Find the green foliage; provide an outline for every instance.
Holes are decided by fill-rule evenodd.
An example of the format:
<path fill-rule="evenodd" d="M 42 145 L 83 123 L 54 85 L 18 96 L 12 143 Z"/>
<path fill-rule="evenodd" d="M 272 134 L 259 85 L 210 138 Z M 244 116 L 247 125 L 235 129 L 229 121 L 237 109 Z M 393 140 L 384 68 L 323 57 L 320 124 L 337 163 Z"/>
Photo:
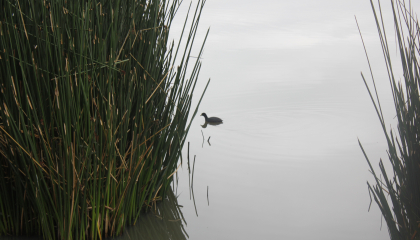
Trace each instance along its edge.
<path fill-rule="evenodd" d="M 188 78 L 187 73 L 191 51 L 204 2 L 200 2 L 197 6 L 180 60 L 176 60 L 181 41 L 176 49 L 167 41 L 171 23 L 180 4 L 177 0 L 169 2 L 162 0 L 96 0 L 74 1 L 65 0 L 33 1 L 5 0 L 0 3 L 0 234 L 30 234 L 41 235 L 46 239 L 96 239 L 120 234 L 126 224 L 134 224 L 141 211 L 162 198 L 171 183 L 189 126 L 187 119 L 190 113 L 192 96 L 201 66 L 200 59 L 202 48 Z"/>
<path fill-rule="evenodd" d="M 374 185 L 368 184 L 369 191 L 378 205 L 387 224 L 391 239 L 420 239 L 420 114 L 419 77 L 420 67 L 418 62 L 420 41 L 419 40 L 420 27 L 410 4 L 406 5 L 405 1 L 391 1 L 392 7 L 395 32 L 404 78 L 404 82 L 397 82 L 393 70 L 381 9 L 379 4 L 379 17 L 374 5 L 371 0 L 372 9 L 374 13 L 390 81 L 398 123 L 398 132 L 397 136 L 392 130 L 387 131 L 375 86 L 376 101 L 368 87 L 365 78 L 362 76 L 379 118 L 388 144 L 388 155 L 393 171 L 393 176 L 388 176 L 381 159 L 379 165 L 381 174 L 378 178 L 360 142 L 358 142 L 368 162 L 371 171 L 376 181 Z"/>

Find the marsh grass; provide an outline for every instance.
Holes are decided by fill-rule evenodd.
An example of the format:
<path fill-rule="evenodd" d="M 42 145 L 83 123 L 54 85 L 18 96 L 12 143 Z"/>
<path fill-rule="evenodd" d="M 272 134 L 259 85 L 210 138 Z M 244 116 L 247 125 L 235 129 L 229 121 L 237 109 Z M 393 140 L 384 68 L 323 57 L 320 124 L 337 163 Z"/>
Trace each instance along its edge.
<path fill-rule="evenodd" d="M 387 224 L 389 233 L 391 239 L 420 239 L 420 119 L 420 100 L 419 91 L 420 85 L 419 78 L 420 66 L 418 62 L 420 42 L 420 28 L 417 19 L 410 2 L 400 1 L 391 1 L 394 23 L 395 35 L 400 56 L 400 62 L 403 72 L 403 82 L 398 82 L 394 74 L 382 13 L 381 7 L 375 7 L 371 0 L 372 6 L 385 60 L 392 91 L 398 124 L 398 132 L 387 131 L 375 85 L 373 94 L 371 91 L 362 73 L 362 76 L 382 126 L 388 145 L 388 157 L 393 169 L 392 175 L 386 172 L 383 161 L 379 160 L 380 174 L 376 173 L 360 142 L 359 144 L 365 156 L 375 180 L 374 184 L 368 183 L 369 192 L 378 205 Z M 373 83 L 375 82 L 372 74 Z"/>
<path fill-rule="evenodd" d="M 182 32 L 186 39 L 176 45 L 168 41 L 169 29 L 179 5 L 178 1 L 131 0 L 119 1 L 104 0 L 68 1 L 33 1 L 5 0 L 0 2 L 0 191 L 0 235 L 39 235 L 46 239 L 100 239 L 121 234 L 125 224 L 135 224 L 142 210 L 149 208 L 162 198 L 170 186 L 192 120 L 188 123 L 187 118 L 190 114 L 192 97 L 201 65 L 202 47 L 196 60 L 190 65 L 190 55 L 204 2 L 199 2 L 192 17 L 191 26 L 187 26 L 187 18 Z M 192 70 L 186 70 L 192 64 Z M 191 114 L 193 119 L 197 111 Z"/>

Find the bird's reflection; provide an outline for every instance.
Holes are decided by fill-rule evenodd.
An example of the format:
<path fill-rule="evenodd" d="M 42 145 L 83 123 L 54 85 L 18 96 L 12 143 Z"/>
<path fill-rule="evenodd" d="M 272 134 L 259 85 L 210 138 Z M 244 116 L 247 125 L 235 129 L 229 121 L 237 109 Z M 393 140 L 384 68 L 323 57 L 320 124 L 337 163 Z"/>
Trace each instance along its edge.
<path fill-rule="evenodd" d="M 222 122 L 208 122 L 206 121 L 204 125 L 200 125 L 203 127 L 201 128 L 206 128 L 208 124 L 209 125 L 219 125 L 224 123 Z"/>

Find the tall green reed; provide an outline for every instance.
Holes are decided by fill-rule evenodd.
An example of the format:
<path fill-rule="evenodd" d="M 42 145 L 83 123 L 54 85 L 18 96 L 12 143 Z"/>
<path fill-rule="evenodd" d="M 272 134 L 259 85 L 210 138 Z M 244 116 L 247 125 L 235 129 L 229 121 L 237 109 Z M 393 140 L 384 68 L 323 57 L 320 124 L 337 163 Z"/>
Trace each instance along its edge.
<path fill-rule="evenodd" d="M 174 43 L 169 44 L 168 36 L 172 21 L 179 6 L 179 1 L 138 0 L 34 1 L 6 0 L 0 2 L 0 182 L 0 234 L 31 234 L 42 235 L 44 239 L 100 239 L 121 234 L 125 224 L 135 224 L 140 213 L 161 199 L 170 186 L 191 121 L 187 121 L 191 108 L 191 102 L 201 65 L 199 60 L 202 53 L 202 47 L 191 71 L 187 69 L 204 2 L 198 3 L 188 30 L 186 18 L 182 34 L 187 30 L 186 39 L 180 38 L 176 49 Z"/>
<path fill-rule="evenodd" d="M 392 177 L 387 172 L 381 159 L 379 162 L 380 174 L 379 178 L 372 165 L 359 140 L 359 144 L 375 179 L 373 186 L 368 182 L 368 190 L 378 205 L 387 224 L 389 233 L 391 239 L 420 239 L 420 119 L 420 101 L 419 90 L 420 86 L 419 77 L 420 68 L 419 64 L 420 28 L 414 11 L 410 2 L 391 0 L 395 33 L 403 74 L 403 82 L 397 82 L 393 69 L 380 3 L 379 4 L 379 13 L 371 0 L 371 5 L 375 18 L 391 86 L 398 123 L 397 134 L 391 130 L 387 131 L 375 85 L 374 84 L 375 97 L 371 92 L 362 73 L 362 76 L 382 126 L 388 145 L 388 157 L 393 169 Z M 373 84 L 375 82 L 372 74 Z"/>

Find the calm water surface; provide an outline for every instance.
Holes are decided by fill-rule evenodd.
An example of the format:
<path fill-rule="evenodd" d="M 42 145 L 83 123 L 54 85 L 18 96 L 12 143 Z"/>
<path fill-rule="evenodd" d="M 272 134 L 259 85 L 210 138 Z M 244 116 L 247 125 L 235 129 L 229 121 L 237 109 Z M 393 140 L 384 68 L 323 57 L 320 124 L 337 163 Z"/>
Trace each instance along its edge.
<path fill-rule="evenodd" d="M 386 159 L 386 145 L 380 125 L 360 75 L 361 70 L 369 77 L 368 67 L 354 17 L 357 16 L 368 51 L 377 83 L 385 118 L 389 126 L 395 123 L 391 94 L 374 21 L 368 0 L 350 0 L 289 1 L 267 0 L 262 1 L 208 0 L 200 24 L 201 30 L 196 42 L 204 37 L 207 27 L 211 28 L 203 57 L 196 102 L 209 77 L 211 82 L 188 135 L 191 160 L 195 155 L 194 191 L 195 203 L 190 199 L 187 166 L 180 170 L 178 188 L 174 191 L 178 198 L 169 202 L 158 211 L 141 218 L 136 226 L 129 228 L 121 239 L 345 239 L 389 239 L 385 222 L 381 225 L 381 215 L 375 202 L 368 213 L 370 200 L 365 181 L 372 179 L 366 162 L 358 145 L 359 138 L 375 166 L 380 158 Z M 203 128 L 204 118 L 199 116 L 202 112 L 222 118 L 225 124 Z M 183 3 L 173 27 L 173 37 L 177 38 L 188 3 Z M 384 14 L 387 24 L 391 20 L 388 1 L 384 1 Z M 393 40 L 392 25 L 388 25 L 389 39 Z M 186 143 L 183 156 L 187 158 Z M 164 214 L 164 220 L 155 217 Z"/>
<path fill-rule="evenodd" d="M 199 89 L 203 89 L 207 79 L 211 78 L 210 86 L 194 120 L 188 137 L 191 157 L 195 155 L 194 192 L 198 218 L 188 190 L 188 172 L 186 166 L 179 172 L 178 203 L 183 206 L 182 211 L 186 221 L 185 229 L 190 239 L 389 239 L 385 221 L 381 229 L 381 214 L 375 202 L 368 213 L 370 201 L 366 181 L 372 179 L 365 159 L 358 145 L 358 137 L 376 166 L 380 157 L 386 160 L 386 145 L 379 122 L 361 77 L 361 71 L 370 76 L 366 59 L 354 17 L 357 16 L 370 57 L 387 123 L 395 123 L 391 94 L 369 1 L 269 1 L 207 1 L 201 23 L 203 35 L 209 25 L 211 29 L 203 57 L 202 82 Z M 222 118 L 225 124 L 201 128 L 205 118 L 199 116 L 202 112 Z M 387 23 L 391 20 L 388 4 L 386 0 L 384 12 Z M 393 25 L 389 25 L 389 39 L 393 40 Z M 207 186 L 209 190 L 209 206 L 207 202 Z M 211 147 L 206 141 L 210 137 Z"/>

